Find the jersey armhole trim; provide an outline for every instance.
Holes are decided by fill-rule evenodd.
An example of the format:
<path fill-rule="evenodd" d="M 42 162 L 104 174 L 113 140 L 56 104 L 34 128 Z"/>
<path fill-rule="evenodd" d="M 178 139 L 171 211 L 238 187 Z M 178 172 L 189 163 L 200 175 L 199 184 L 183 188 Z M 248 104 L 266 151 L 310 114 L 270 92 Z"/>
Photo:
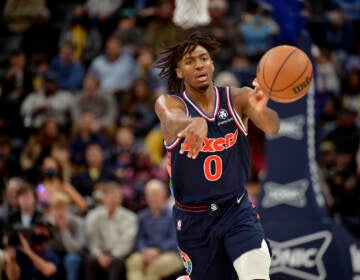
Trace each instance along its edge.
<path fill-rule="evenodd" d="M 176 137 L 171 143 L 167 144 L 164 139 L 163 143 L 164 141 L 164 145 L 165 147 L 167 151 L 168 149 L 168 151 L 173 149 L 181 142 L 182 138 L 178 137 Z"/>
<path fill-rule="evenodd" d="M 170 150 L 176 147 L 181 140 L 181 138 L 177 137 L 170 143 L 168 145 L 165 140 L 163 142 L 166 149 L 166 150 Z M 186 102 L 180 97 L 176 95 L 172 95 L 172 96 L 177 98 L 184 104 L 186 111 L 186 116 L 189 117 L 190 115 Z"/>
<path fill-rule="evenodd" d="M 244 125 L 241 119 L 238 114 L 234 108 L 232 104 L 231 96 L 230 87 L 226 87 L 226 93 L 227 105 L 230 113 L 235 122 L 238 127 L 246 137 L 248 134 L 247 130 Z"/>

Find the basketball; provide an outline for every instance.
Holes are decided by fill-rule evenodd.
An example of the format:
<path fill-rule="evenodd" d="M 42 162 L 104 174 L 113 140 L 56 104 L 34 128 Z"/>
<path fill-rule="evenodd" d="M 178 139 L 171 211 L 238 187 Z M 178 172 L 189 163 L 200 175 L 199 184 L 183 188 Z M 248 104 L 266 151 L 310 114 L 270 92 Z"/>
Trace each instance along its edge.
<path fill-rule="evenodd" d="M 311 85 L 313 77 L 313 70 L 311 61 L 303 51 L 293 46 L 285 45 L 281 45 L 271 49 L 264 54 L 258 64 L 256 76 L 259 84 L 263 91 L 274 101 L 282 103 L 288 103 L 298 100 L 306 94 Z"/>

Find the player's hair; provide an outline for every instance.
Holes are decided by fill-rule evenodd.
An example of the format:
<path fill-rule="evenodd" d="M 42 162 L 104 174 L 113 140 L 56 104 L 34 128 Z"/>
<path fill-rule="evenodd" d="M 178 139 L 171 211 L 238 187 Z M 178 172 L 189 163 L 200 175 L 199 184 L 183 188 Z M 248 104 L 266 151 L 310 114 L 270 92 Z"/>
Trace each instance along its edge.
<path fill-rule="evenodd" d="M 176 70 L 178 63 L 182 58 L 185 55 L 192 52 L 199 45 L 205 48 L 209 52 L 210 56 L 219 49 L 220 43 L 213 38 L 209 35 L 204 35 L 198 32 L 194 32 L 184 41 L 173 46 L 168 47 L 163 49 L 160 53 L 160 58 L 156 65 L 161 70 L 159 76 L 163 79 L 167 79 L 168 85 L 170 91 L 180 92 L 184 90 L 183 80 L 177 77 Z"/>

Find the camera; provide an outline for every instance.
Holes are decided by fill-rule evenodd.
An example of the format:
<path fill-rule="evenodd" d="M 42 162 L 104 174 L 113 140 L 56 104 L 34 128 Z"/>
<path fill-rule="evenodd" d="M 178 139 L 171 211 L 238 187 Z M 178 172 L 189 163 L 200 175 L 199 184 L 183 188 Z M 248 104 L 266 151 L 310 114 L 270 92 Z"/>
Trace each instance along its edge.
<path fill-rule="evenodd" d="M 21 244 L 20 237 L 19 239 L 19 234 L 23 235 L 25 239 L 29 242 L 30 246 L 36 245 L 40 245 L 44 243 L 49 240 L 52 236 L 52 228 L 50 224 L 48 222 L 40 220 L 36 222 L 34 226 L 30 228 L 24 228 L 23 226 L 19 225 L 14 225 L 8 234 L 8 245 L 14 247 L 20 246 Z"/>
<path fill-rule="evenodd" d="M 34 234 L 33 230 L 28 228 L 24 228 L 20 226 L 14 226 L 12 230 L 8 233 L 8 242 L 7 242 L 9 246 L 16 247 L 21 245 L 21 240 L 20 242 L 19 234 L 21 234 L 28 240 L 30 240 L 32 235 Z"/>

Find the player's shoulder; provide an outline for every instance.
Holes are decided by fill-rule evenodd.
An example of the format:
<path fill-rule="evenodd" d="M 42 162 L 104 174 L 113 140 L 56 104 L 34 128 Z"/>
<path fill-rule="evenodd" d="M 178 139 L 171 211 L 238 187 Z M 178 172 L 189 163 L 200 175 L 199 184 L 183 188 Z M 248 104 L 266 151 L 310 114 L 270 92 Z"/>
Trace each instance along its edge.
<path fill-rule="evenodd" d="M 163 94 L 158 97 L 157 98 L 155 104 L 155 109 L 156 111 L 160 109 L 161 108 L 173 108 L 175 107 L 184 109 L 185 107 L 184 101 L 182 99 L 180 95 L 174 94 Z"/>

